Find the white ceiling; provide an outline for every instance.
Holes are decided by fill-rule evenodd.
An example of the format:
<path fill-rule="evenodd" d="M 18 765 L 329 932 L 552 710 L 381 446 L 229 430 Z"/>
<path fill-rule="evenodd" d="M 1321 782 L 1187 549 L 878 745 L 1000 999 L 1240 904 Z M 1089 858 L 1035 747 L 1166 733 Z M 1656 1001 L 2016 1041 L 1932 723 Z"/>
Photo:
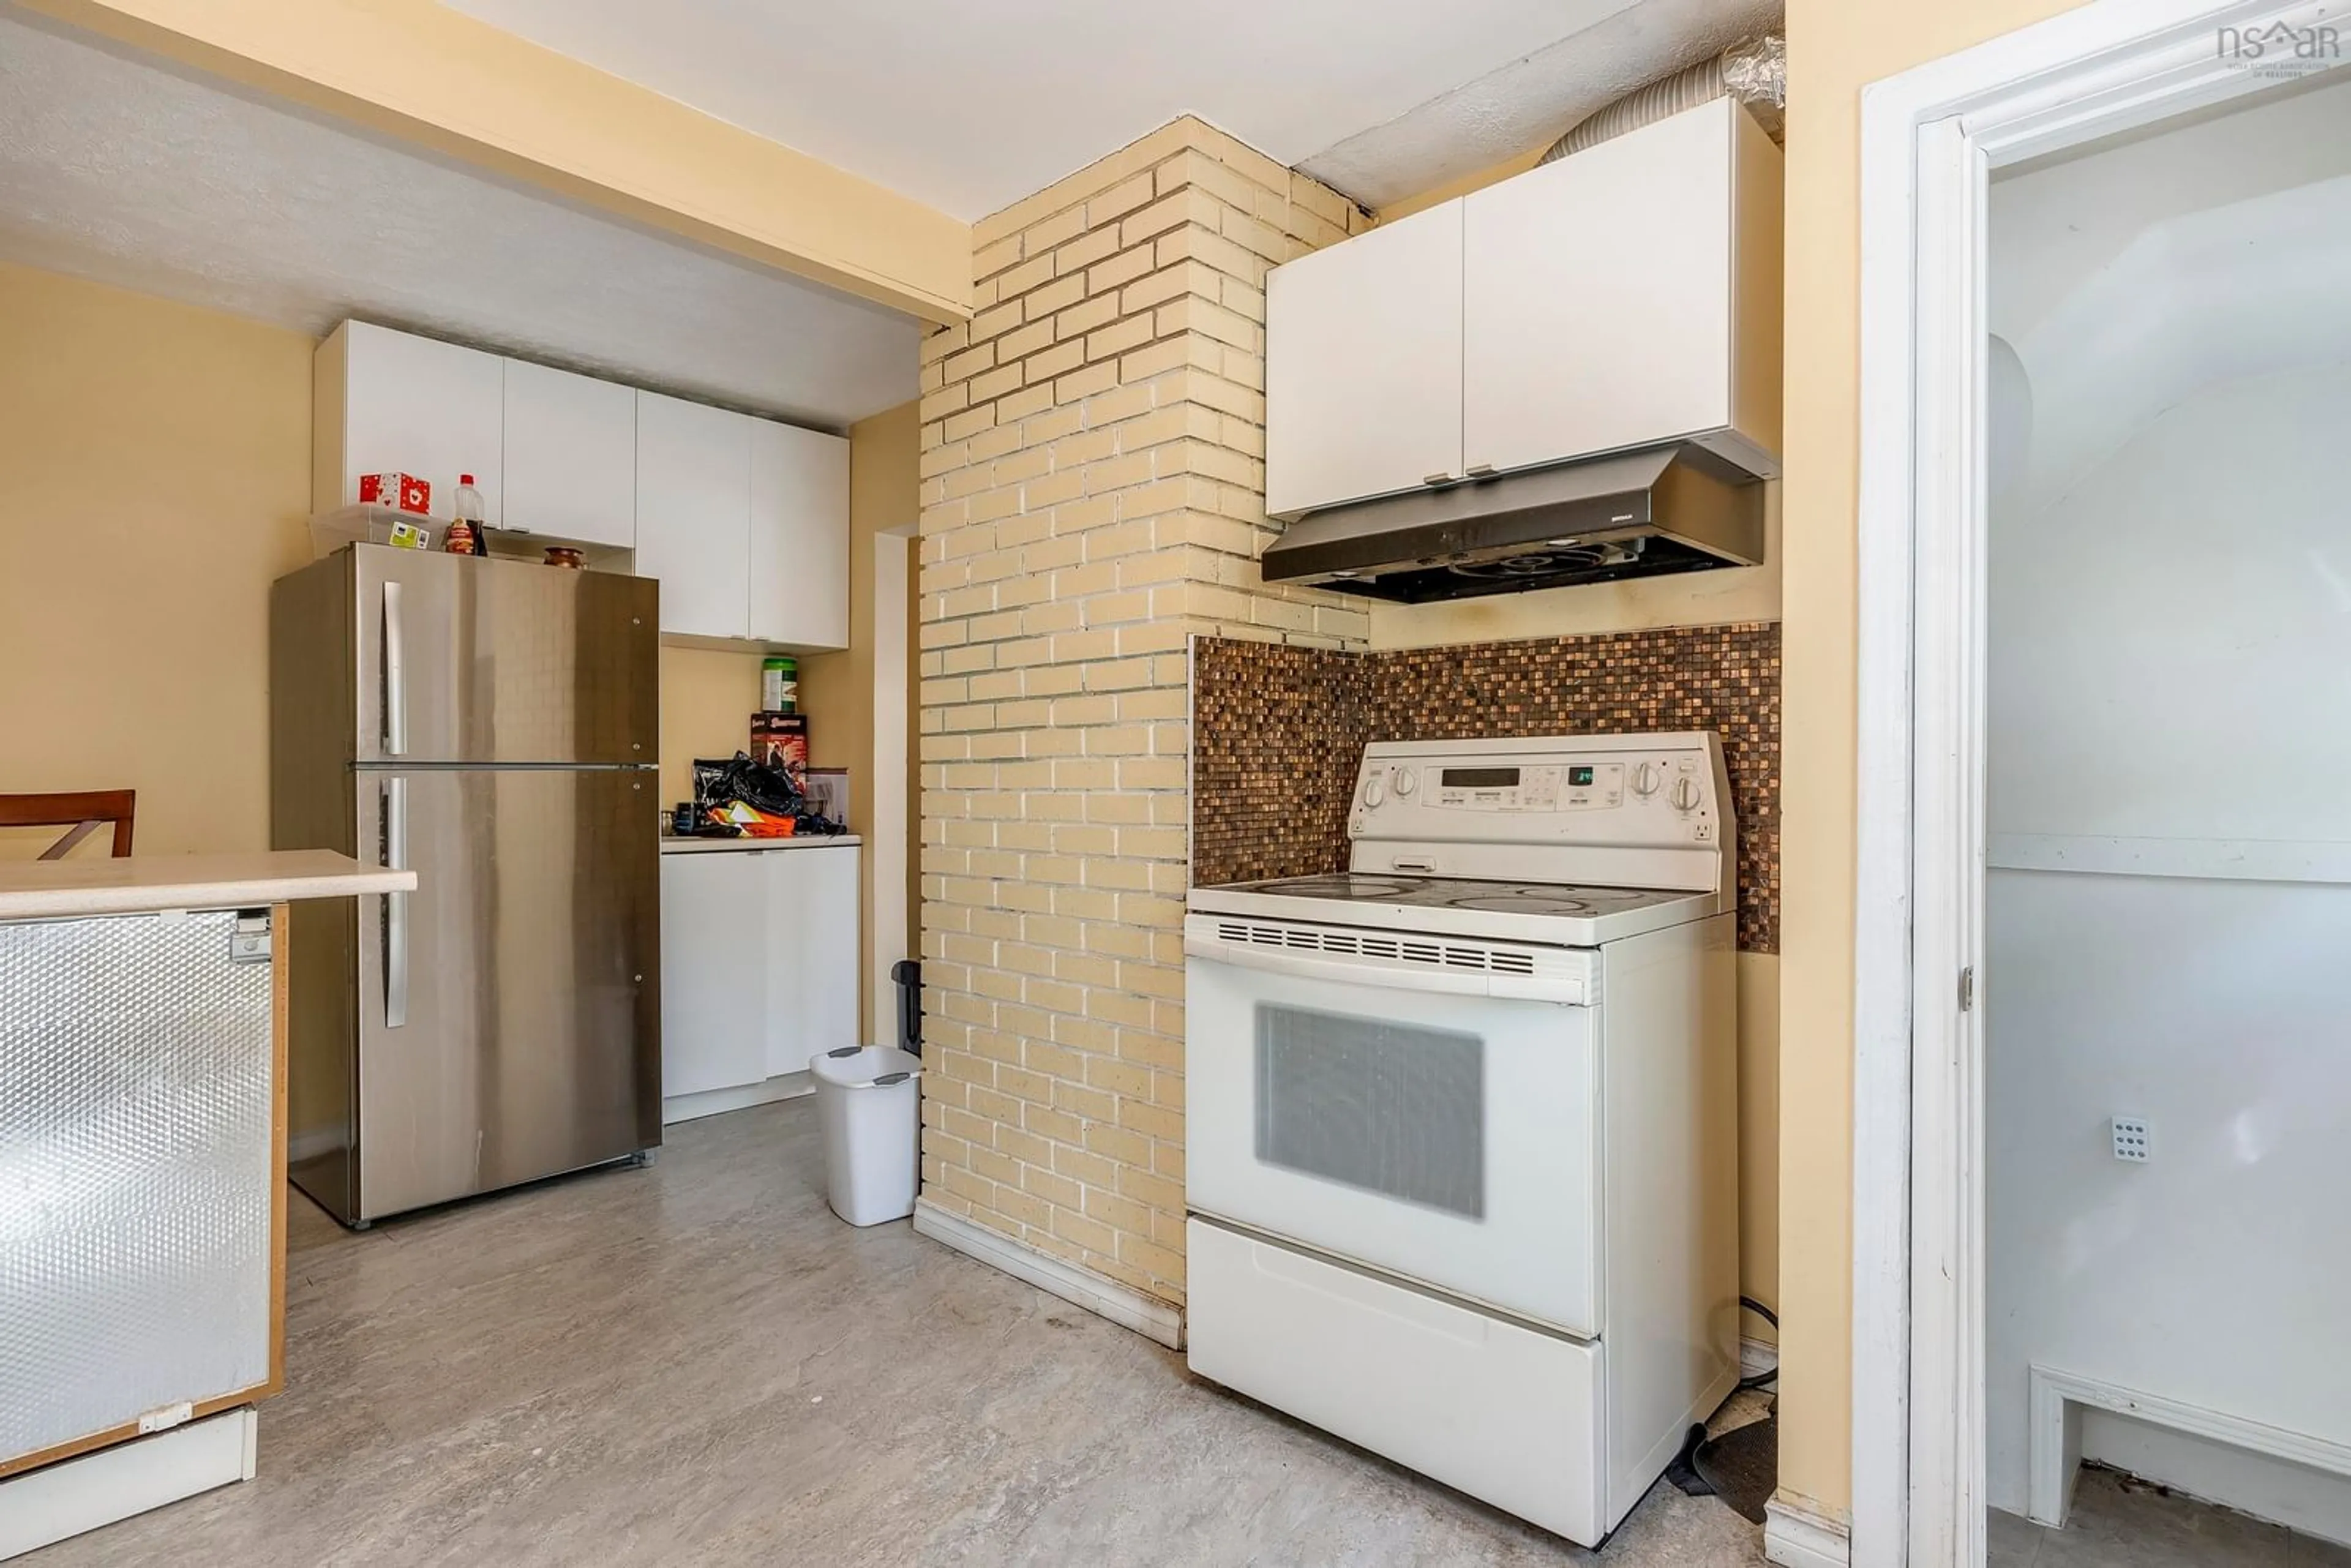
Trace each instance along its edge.
<path fill-rule="evenodd" d="M 320 334 L 351 315 L 835 429 L 916 395 L 918 328 L 912 319 L 411 152 L 64 35 L 0 5 L 0 256 Z"/>
<path fill-rule="evenodd" d="M 2340 308 L 2343 278 L 2351 275 L 2351 79 L 2323 78 L 2297 90 L 2269 92 L 1997 179 L 1990 195 L 1988 315 L 1991 331 L 2012 346 L 2015 373 L 1994 376 L 1994 426 L 2013 431 L 1995 488 L 2003 503 L 2038 511 L 2171 407 L 2220 382 L 2351 358 L 2351 317 Z"/>
<path fill-rule="evenodd" d="M 1379 206 L 1526 150 L 1618 94 L 1778 20 L 1780 0 L 1185 0 L 1144 6 L 1123 0 L 443 0 L 456 9 L 967 220 L 993 213 L 1189 111 L 1288 165 L 1305 167 L 1366 205 Z"/>

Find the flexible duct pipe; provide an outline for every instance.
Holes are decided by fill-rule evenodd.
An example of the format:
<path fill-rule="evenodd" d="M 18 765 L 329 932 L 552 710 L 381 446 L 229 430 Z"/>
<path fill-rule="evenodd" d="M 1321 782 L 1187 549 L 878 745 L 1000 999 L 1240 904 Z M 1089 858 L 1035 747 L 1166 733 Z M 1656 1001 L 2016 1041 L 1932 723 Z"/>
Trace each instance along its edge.
<path fill-rule="evenodd" d="M 1786 96 L 1786 59 L 1784 37 L 1769 34 L 1735 45 L 1716 57 L 1639 88 L 1591 114 L 1561 137 L 1544 153 L 1540 162 L 1546 163 L 1727 94 L 1743 103 L 1776 142 L 1782 140 Z"/>

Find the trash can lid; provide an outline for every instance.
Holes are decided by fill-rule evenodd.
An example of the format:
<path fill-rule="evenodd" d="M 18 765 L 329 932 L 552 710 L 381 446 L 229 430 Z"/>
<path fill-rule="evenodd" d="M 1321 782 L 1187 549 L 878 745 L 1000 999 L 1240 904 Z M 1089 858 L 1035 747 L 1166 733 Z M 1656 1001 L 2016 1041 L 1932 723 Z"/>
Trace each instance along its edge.
<path fill-rule="evenodd" d="M 874 1046 L 862 1047 L 850 1046 L 819 1053 L 810 1059 L 810 1071 L 815 1079 L 839 1087 L 857 1089 L 881 1087 L 920 1078 L 924 1067 L 920 1058 L 895 1048 Z"/>

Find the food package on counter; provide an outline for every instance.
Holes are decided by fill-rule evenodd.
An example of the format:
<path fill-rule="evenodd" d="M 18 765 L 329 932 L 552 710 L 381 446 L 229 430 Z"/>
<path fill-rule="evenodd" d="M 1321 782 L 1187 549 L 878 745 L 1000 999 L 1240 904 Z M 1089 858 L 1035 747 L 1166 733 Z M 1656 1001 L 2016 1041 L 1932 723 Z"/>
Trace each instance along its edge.
<path fill-rule="evenodd" d="M 810 765 L 810 740 L 807 715 L 793 712 L 761 711 L 751 715 L 749 757 L 765 766 L 787 769 L 796 780 L 803 778 Z"/>
<path fill-rule="evenodd" d="M 392 472 L 360 476 L 359 485 L 359 502 L 419 514 L 430 513 L 430 486 L 428 481 L 404 473 Z"/>

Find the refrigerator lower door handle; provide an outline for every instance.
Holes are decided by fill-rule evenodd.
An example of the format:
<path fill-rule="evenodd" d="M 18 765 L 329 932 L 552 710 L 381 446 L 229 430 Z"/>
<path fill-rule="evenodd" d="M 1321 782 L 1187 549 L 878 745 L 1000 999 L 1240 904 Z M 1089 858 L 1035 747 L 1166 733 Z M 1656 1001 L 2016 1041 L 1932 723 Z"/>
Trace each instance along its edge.
<path fill-rule="evenodd" d="M 384 894 L 385 971 L 384 975 L 385 1028 L 404 1027 L 408 1004 L 409 953 L 409 894 L 402 891 Z M 384 862 L 388 869 L 407 869 L 407 779 L 395 777 L 385 780 L 383 792 L 384 829 Z"/>

